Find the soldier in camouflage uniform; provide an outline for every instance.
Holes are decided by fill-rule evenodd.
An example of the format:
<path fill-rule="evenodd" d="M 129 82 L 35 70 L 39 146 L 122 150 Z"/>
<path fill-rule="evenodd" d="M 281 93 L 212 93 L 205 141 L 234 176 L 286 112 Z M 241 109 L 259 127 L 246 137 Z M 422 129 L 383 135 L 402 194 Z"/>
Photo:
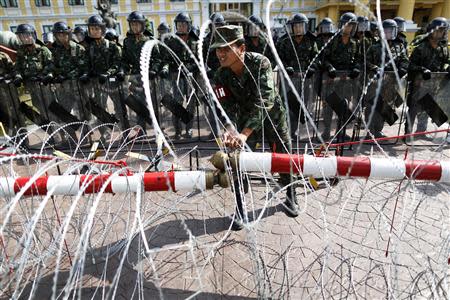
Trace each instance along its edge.
<path fill-rule="evenodd" d="M 86 31 L 83 27 L 79 26 L 75 27 L 73 34 L 74 33 L 76 41 L 86 49 L 88 48 L 89 42 L 89 38 Z"/>
<path fill-rule="evenodd" d="M 243 36 L 242 27 L 231 25 L 217 28 L 214 44 L 211 46 L 215 49 L 221 65 L 215 75 L 216 93 L 223 108 L 230 119 L 231 123 L 225 122 L 224 144 L 231 148 L 241 148 L 244 144 L 255 145 L 256 141 L 265 139 L 273 146 L 272 151 L 283 152 L 290 151 L 291 145 L 287 124 L 286 114 L 274 82 L 270 61 L 263 55 L 251 52 L 246 52 Z M 234 183 L 237 206 L 233 229 L 238 230 L 242 228 L 242 220 L 245 215 L 243 204 L 243 195 L 239 187 L 239 183 L 237 179 Z M 296 197 L 295 188 L 291 185 L 287 190 L 287 197 L 284 208 L 288 216 L 295 218 L 298 214 L 298 207 Z M 284 186 L 291 183 L 291 177 L 288 173 L 281 176 L 281 184 Z M 243 185 L 245 192 L 248 188 L 248 182 L 244 181 Z"/>
<path fill-rule="evenodd" d="M 169 23 L 163 22 L 159 24 L 157 28 L 158 34 L 158 38 L 161 42 L 162 41 L 163 35 L 170 34 L 171 30 Z"/>
<path fill-rule="evenodd" d="M 185 43 L 195 56 L 197 53 L 198 37 L 194 34 L 192 34 L 192 21 L 190 16 L 186 13 L 182 12 L 177 15 L 174 20 L 176 30 L 176 34 L 184 43 L 180 42 L 179 39 L 174 37 L 165 39 L 165 43 L 177 56 L 185 68 L 181 69 L 182 74 L 179 77 L 180 67 L 178 61 L 177 62 L 167 50 L 165 58 L 165 63 L 169 65 L 170 75 L 173 85 L 173 92 L 176 100 L 182 102 L 184 100 L 189 103 L 186 108 L 189 112 L 194 113 L 195 107 L 195 99 L 189 98 L 192 90 L 191 80 L 199 73 L 198 67 L 185 45 Z M 181 131 L 181 123 L 179 118 L 174 115 L 172 119 L 175 129 L 175 140 L 180 139 Z M 185 126 L 185 138 L 191 138 L 193 134 L 192 128 L 193 124 L 193 120 Z"/>
<path fill-rule="evenodd" d="M 397 37 L 395 41 L 401 43 L 406 50 L 407 51 L 406 53 L 408 54 L 408 43 L 406 35 L 406 20 L 403 18 L 398 16 L 394 18 L 394 20 L 397 24 L 398 28 L 398 32 Z"/>
<path fill-rule="evenodd" d="M 21 43 L 21 45 L 17 52 L 14 83 L 17 87 L 24 83 L 26 88 L 30 93 L 33 106 L 38 109 L 39 113 L 46 119 L 50 121 L 56 121 L 56 118 L 49 113 L 48 106 L 53 100 L 53 94 L 50 90 L 48 84 L 53 80 L 52 67 L 52 55 L 49 49 L 36 43 L 36 31 L 30 24 L 22 24 L 17 27 L 16 33 Z M 40 86 L 42 82 L 45 86 Z"/>
<path fill-rule="evenodd" d="M 365 63 L 365 59 L 364 59 L 367 53 L 367 51 L 372 45 L 373 39 L 372 41 L 370 30 L 370 23 L 367 17 L 362 16 L 358 16 L 357 19 L 357 23 L 358 23 L 356 32 L 355 37 L 359 44 L 359 50 L 362 61 Z"/>
<path fill-rule="evenodd" d="M 93 15 L 87 19 L 88 32 L 91 42 L 86 50 L 86 54 L 88 59 L 88 72 L 80 76 L 81 83 L 89 83 L 87 90 L 89 98 L 94 100 L 99 106 L 108 110 L 108 96 L 112 100 L 116 114 L 119 120 L 123 113 L 121 107 L 120 98 L 115 80 L 115 76 L 123 78 L 123 74 L 119 74 L 121 70 L 121 48 L 115 43 L 105 39 L 104 36 L 106 32 L 106 24 L 102 17 L 98 15 Z M 103 142 L 109 138 L 109 134 L 104 125 L 99 128 Z M 114 80 L 110 84 L 110 79 Z M 99 124 L 102 122 L 96 122 Z"/>
<path fill-rule="evenodd" d="M 18 119 L 18 111 L 14 109 L 17 102 L 13 103 L 13 102 L 18 100 L 18 96 L 14 89 L 11 89 L 9 85 L 11 80 L 14 76 L 14 64 L 9 56 L 5 53 L 0 51 L 0 122 L 2 122 L 8 135 L 13 135 L 15 127 L 18 129 L 23 124 L 19 124 Z M 13 100 L 12 97 L 17 97 Z"/>
<path fill-rule="evenodd" d="M 140 73 L 140 56 L 142 48 L 146 42 L 154 38 L 144 34 L 146 21 L 145 17 L 140 11 L 135 11 L 130 13 L 127 19 L 130 29 L 124 41 L 124 44 L 122 60 L 123 69 L 126 74 L 130 74 L 130 92 L 136 100 L 142 102 L 143 105 L 147 106 Z M 165 71 L 160 72 L 163 67 L 159 50 L 159 46 L 155 45 L 152 51 L 149 75 L 151 82 L 151 87 L 152 91 L 159 87 L 156 83 L 157 74 L 168 76 L 168 67 L 165 67 Z M 144 117 L 137 113 L 137 124 L 142 127 L 145 132 L 146 125 Z M 158 112 L 158 99 L 156 99 L 156 93 L 152 98 L 156 115 Z"/>
<path fill-rule="evenodd" d="M 409 72 L 409 79 L 413 82 L 421 79 L 424 80 L 429 80 L 431 77 L 431 72 L 450 72 L 450 59 L 449 50 L 447 44 L 448 24 L 446 19 L 440 17 L 432 20 L 428 27 L 428 37 L 423 40 L 412 52 L 410 57 Z M 405 128 L 405 133 L 411 133 L 417 114 L 421 113 L 418 117 L 417 132 L 422 132 L 427 130 L 428 116 L 423 111 L 422 107 L 409 98 L 408 101 L 408 116 Z"/>
<path fill-rule="evenodd" d="M 408 66 L 409 63 L 406 51 L 402 44 L 396 42 L 397 30 L 397 25 L 395 21 L 391 19 L 383 20 L 383 27 L 386 39 L 388 43 L 393 59 L 393 61 L 389 61 L 389 56 L 387 50 L 385 50 L 385 71 L 394 71 L 393 65 L 394 63 L 400 77 L 401 78 L 407 74 Z M 372 98 L 365 102 L 365 118 L 369 129 L 376 138 L 386 137 L 382 132 L 384 121 L 381 115 L 375 110 L 373 110 L 374 104 Z M 367 71 L 370 77 L 376 74 L 378 77 L 380 74 L 380 69 L 382 62 L 382 54 L 383 48 L 382 41 L 379 41 L 370 47 L 367 54 Z M 382 99 L 382 101 L 389 101 L 393 102 L 394 99 Z M 384 88 L 393 88 L 395 87 L 384 86 Z M 372 119 L 368 118 L 372 113 Z"/>
<path fill-rule="evenodd" d="M 334 25 L 332 20 L 329 18 L 323 18 L 317 27 L 317 36 L 316 43 L 319 51 L 322 51 L 322 49 L 335 33 L 336 31 L 335 25 Z"/>
<path fill-rule="evenodd" d="M 55 92 L 57 100 L 68 112 L 73 112 L 80 121 L 89 120 L 88 114 L 84 111 L 86 104 L 82 97 L 78 84 L 78 78 L 83 74 L 87 73 L 88 69 L 88 63 L 84 47 L 76 43 L 72 39 L 72 31 L 65 22 L 56 22 L 53 26 L 53 32 L 55 39 L 54 47 L 52 49 L 53 64 L 52 65 L 52 72 L 54 76 L 53 82 L 55 87 Z M 74 132 L 70 136 L 75 137 Z"/>
<path fill-rule="evenodd" d="M 353 37 L 357 28 L 357 17 L 352 13 L 346 13 L 341 16 L 339 23 L 339 26 L 342 30 L 332 41 L 324 51 L 323 62 L 323 67 L 327 72 L 330 78 L 336 78 L 336 71 L 348 71 L 350 79 L 355 79 L 359 77 L 361 67 L 360 64 L 361 61 L 358 41 Z M 322 138 L 327 141 L 330 137 L 332 114 L 332 110 L 326 103 L 323 110 L 324 122 L 324 130 L 322 134 Z"/>
<path fill-rule="evenodd" d="M 280 40 L 277 46 L 280 58 L 287 72 L 295 86 L 299 95 L 302 95 L 301 88 L 304 76 L 308 79 L 312 77 L 319 67 L 318 50 L 317 45 L 315 41 L 316 37 L 308 31 L 308 18 L 303 14 L 297 13 L 292 16 L 287 25 L 289 34 Z M 285 84 L 287 91 L 289 109 L 291 124 L 291 133 L 293 134 L 297 129 L 299 125 L 298 123 L 300 115 L 301 107 L 299 101 L 290 89 L 289 85 Z M 304 85 L 306 89 L 304 95 L 305 106 L 310 105 L 314 99 L 310 99 L 312 96 L 310 89 L 315 87 L 309 85 L 312 83 L 308 80 Z M 303 124 L 305 121 L 303 112 L 300 120 Z"/>
<path fill-rule="evenodd" d="M 261 18 L 257 16 L 253 15 L 248 18 L 246 25 L 245 23 L 244 32 L 246 48 L 248 52 L 254 52 L 262 54 L 268 58 L 271 62 L 272 66 L 275 66 L 275 62 L 273 53 L 267 40 L 267 36 L 265 32 L 266 28 Z"/>

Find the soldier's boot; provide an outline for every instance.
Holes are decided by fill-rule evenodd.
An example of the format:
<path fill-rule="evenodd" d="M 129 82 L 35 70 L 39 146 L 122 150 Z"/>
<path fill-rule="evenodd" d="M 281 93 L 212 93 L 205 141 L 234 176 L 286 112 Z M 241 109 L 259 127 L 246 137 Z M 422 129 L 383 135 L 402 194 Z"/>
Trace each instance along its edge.
<path fill-rule="evenodd" d="M 244 196 L 248 191 L 248 181 L 244 178 L 242 181 L 243 186 L 241 190 L 239 180 L 235 179 L 233 185 L 234 185 L 234 189 L 236 202 L 236 207 L 235 212 L 233 218 L 233 222 L 231 228 L 234 231 L 238 231 L 244 228 L 244 217 L 245 215 L 243 202 Z"/>
<path fill-rule="evenodd" d="M 296 191 L 294 186 L 289 186 L 287 189 L 285 202 L 283 203 L 283 207 L 285 214 L 289 217 L 295 218 L 299 215 L 299 211 L 297 199 L 296 195 Z"/>

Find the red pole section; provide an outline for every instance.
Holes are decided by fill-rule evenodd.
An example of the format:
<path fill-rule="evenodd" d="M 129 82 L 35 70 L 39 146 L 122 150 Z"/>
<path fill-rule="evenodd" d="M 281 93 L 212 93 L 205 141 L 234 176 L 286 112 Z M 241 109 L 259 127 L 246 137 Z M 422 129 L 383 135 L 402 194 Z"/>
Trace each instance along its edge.
<path fill-rule="evenodd" d="M 250 172 L 283 173 L 301 173 L 305 176 L 323 177 L 346 176 L 385 180 L 410 178 L 412 179 L 434 181 L 450 183 L 450 161 L 424 160 L 405 160 L 394 158 L 380 158 L 360 156 L 356 157 L 338 157 L 334 156 L 326 157 L 317 157 L 309 155 L 270 153 L 241 152 L 239 155 L 239 168 L 243 171 Z"/>
<path fill-rule="evenodd" d="M 67 175 L 38 177 L 24 192 L 24 196 L 45 195 L 52 190 L 52 195 L 77 195 L 81 189 L 84 194 L 88 194 L 97 193 L 104 188 L 104 193 L 123 193 L 138 192 L 139 184 L 146 192 L 157 191 L 181 191 L 204 190 L 213 187 L 206 183 L 206 171 L 171 171 L 169 172 L 155 172 L 126 176 L 105 174 L 97 175 Z M 0 177 L 0 197 L 10 197 L 15 195 L 24 189 L 27 184 L 32 178 L 30 177 Z"/>

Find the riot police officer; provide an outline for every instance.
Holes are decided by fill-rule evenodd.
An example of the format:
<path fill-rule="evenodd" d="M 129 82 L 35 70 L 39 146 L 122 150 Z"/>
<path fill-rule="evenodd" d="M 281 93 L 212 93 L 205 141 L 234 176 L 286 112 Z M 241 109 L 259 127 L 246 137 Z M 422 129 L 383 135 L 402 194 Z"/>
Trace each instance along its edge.
<path fill-rule="evenodd" d="M 335 26 L 333 22 L 330 18 L 326 17 L 327 18 L 322 19 L 318 25 L 317 28 L 317 36 L 316 43 L 319 51 L 321 51 L 325 44 L 329 41 L 331 37 L 335 34 L 336 30 Z"/>
<path fill-rule="evenodd" d="M 0 122 L 6 127 L 5 129 L 8 135 L 14 135 L 15 133 L 14 128 L 18 129 L 22 124 L 18 120 L 20 116 L 18 115 L 17 104 L 18 97 L 17 93 L 15 89 L 11 89 L 9 85 L 14 75 L 14 64 L 10 57 L 4 52 L 0 51 L 0 99 L 1 97 L 0 106 Z"/>
<path fill-rule="evenodd" d="M 115 89 L 112 89 L 110 85 L 110 78 L 114 78 L 115 76 L 122 77 L 120 66 L 121 66 L 121 48 L 115 43 L 105 39 L 106 29 L 106 23 L 100 15 L 93 15 L 87 19 L 88 33 L 91 42 L 86 50 L 88 59 L 88 72 L 80 76 L 80 81 L 83 83 L 91 82 L 88 89 L 89 93 L 88 97 L 94 100 L 93 105 L 105 109 L 109 110 L 107 101 L 109 96 L 113 102 L 116 111 L 119 116 L 124 114 L 120 111 L 119 98 Z M 107 140 L 110 135 L 105 126 L 101 126 L 100 129 L 102 142 Z"/>
<path fill-rule="evenodd" d="M 357 24 L 358 22 L 357 29 L 355 36 L 356 39 L 359 43 L 359 49 L 361 57 L 365 57 L 364 56 L 372 44 L 373 40 L 371 38 L 370 27 L 370 23 L 367 17 L 363 16 L 358 16 L 357 19 Z"/>
<path fill-rule="evenodd" d="M 48 86 L 41 86 L 41 81 L 46 85 L 53 80 L 52 67 L 52 55 L 50 51 L 46 46 L 42 46 L 37 43 L 36 31 L 35 31 L 34 27 L 28 24 L 20 24 L 17 28 L 16 32 L 21 44 L 17 52 L 15 68 L 16 74 L 14 80 L 14 84 L 19 87 L 23 82 L 26 88 L 30 93 L 32 100 L 33 106 L 38 109 L 40 114 L 48 120 L 51 120 L 48 110 L 48 106 L 52 99 Z"/>
<path fill-rule="evenodd" d="M 290 18 L 288 24 L 288 32 L 287 36 L 280 40 L 277 46 L 280 58 L 287 72 L 294 84 L 297 90 L 299 95 L 302 95 L 301 90 L 303 76 L 310 79 L 318 69 L 320 64 L 318 57 L 318 51 L 314 35 L 308 31 L 308 18 L 303 14 L 297 13 Z M 300 118 L 300 122 L 305 123 L 304 114 L 300 117 L 301 107 L 299 101 L 287 85 L 288 93 L 288 100 L 291 123 L 291 134 L 295 133 L 299 126 L 298 122 Z M 305 89 L 303 98 L 306 107 L 314 100 L 311 93 L 315 90 L 313 84 L 308 80 L 304 85 Z"/>
<path fill-rule="evenodd" d="M 403 46 L 407 51 L 408 43 L 407 38 L 405 32 L 406 34 L 406 20 L 403 18 L 398 16 L 394 18 L 394 20 L 398 27 L 398 32 L 396 40 L 397 41 L 403 44 Z"/>
<path fill-rule="evenodd" d="M 57 100 L 68 112 L 74 111 L 80 120 L 85 120 L 89 117 L 84 112 L 84 101 L 82 101 L 82 96 L 79 89 L 77 79 L 83 74 L 87 73 L 88 69 L 88 64 L 85 50 L 83 46 L 72 41 L 72 31 L 65 22 L 56 22 L 53 26 L 52 31 L 55 38 L 54 46 L 51 51 L 53 60 L 52 68 L 52 72 L 54 76 L 53 82 L 56 87 L 55 92 Z"/>
<path fill-rule="evenodd" d="M 414 49 L 411 54 L 409 68 L 410 78 L 414 83 L 411 94 L 412 94 L 419 80 L 431 80 L 431 72 L 450 72 L 450 61 L 449 50 L 447 44 L 447 38 L 449 25 L 446 19 L 442 17 L 438 17 L 431 21 L 427 28 L 427 37 L 422 40 Z M 408 117 L 405 130 L 406 133 L 411 133 L 417 114 L 421 113 L 418 117 L 416 132 L 422 132 L 427 130 L 428 117 L 423 111 L 423 107 L 417 103 L 418 99 L 408 98 Z"/>
<path fill-rule="evenodd" d="M 185 45 L 188 47 L 191 52 L 195 55 L 197 54 L 198 37 L 194 34 L 192 34 L 192 20 L 189 14 L 182 12 L 177 14 L 174 20 L 175 26 L 175 34 L 185 43 L 181 43 L 179 39 L 176 38 L 166 39 L 165 43 L 177 56 L 180 61 L 184 66 L 181 70 L 182 73 L 180 77 L 178 75 L 180 70 L 178 61 L 168 53 L 165 57 L 165 62 L 169 65 L 170 75 L 173 83 L 176 84 L 178 76 L 179 77 L 178 86 L 174 85 L 173 90 L 174 96 L 176 101 L 181 102 L 186 99 L 188 103 L 187 108 L 189 112 L 193 113 L 195 109 L 195 101 L 188 98 L 193 87 L 190 83 L 194 75 L 194 78 L 198 73 L 198 68 L 194 60 Z M 175 129 L 175 140 L 180 139 L 181 135 L 181 122 L 179 116 L 173 115 L 172 119 Z M 193 127 L 193 121 L 191 121 L 186 124 L 185 131 L 185 138 L 191 138 L 193 134 L 192 125 Z"/>
<path fill-rule="evenodd" d="M 267 41 L 266 28 L 261 18 L 255 15 L 251 15 L 248 20 L 244 27 L 244 34 L 246 46 L 248 52 L 254 52 L 262 54 L 267 57 L 271 62 L 274 66 L 274 57 L 271 49 Z"/>
<path fill-rule="evenodd" d="M 216 55 L 215 54 L 215 50 L 210 48 L 210 47 L 213 42 L 213 38 L 216 28 L 226 25 L 223 15 L 220 13 L 213 13 L 210 17 L 209 31 L 205 37 L 203 41 L 203 57 L 205 65 L 207 69 L 209 79 L 212 79 L 216 70 L 221 66 Z"/>
<path fill-rule="evenodd" d="M 346 12 L 340 17 L 339 24 L 341 31 L 331 42 L 328 47 L 324 51 L 323 62 L 323 66 L 330 78 L 336 78 L 336 71 L 346 71 L 350 79 L 355 79 L 359 77 L 361 70 L 360 62 L 361 64 L 359 44 L 354 37 L 354 35 L 357 29 L 357 20 L 356 15 L 350 12 Z M 325 105 L 323 110 L 324 122 L 324 129 L 321 137 L 325 140 L 329 139 L 330 135 L 332 116 L 332 111 L 330 105 Z M 342 118 L 342 115 L 337 117 Z"/>
<path fill-rule="evenodd" d="M 392 55 L 393 61 L 390 60 L 387 50 L 385 50 L 385 71 L 393 71 L 395 66 L 398 72 L 399 77 L 401 78 L 407 74 L 408 66 L 409 62 L 406 54 L 406 50 L 402 44 L 396 42 L 398 26 L 396 22 L 391 19 L 386 19 L 382 24 L 386 40 Z M 365 114 L 366 122 L 370 131 L 376 139 L 384 137 L 382 130 L 383 128 L 384 120 L 377 108 L 382 107 L 382 105 L 389 105 L 396 100 L 394 99 L 383 99 L 379 97 L 376 99 L 374 93 L 373 93 L 367 96 L 370 97 L 365 103 Z M 380 78 L 380 70 L 382 62 L 383 48 L 383 41 L 378 41 L 368 49 L 367 58 L 367 65 L 368 73 L 370 76 L 374 75 Z M 395 90 L 393 86 L 388 86 L 384 85 L 383 88 L 390 90 Z M 375 83 L 370 89 L 375 92 L 377 87 Z M 396 79 L 392 78 L 393 84 L 396 84 Z M 373 100 L 377 100 L 375 104 Z"/>

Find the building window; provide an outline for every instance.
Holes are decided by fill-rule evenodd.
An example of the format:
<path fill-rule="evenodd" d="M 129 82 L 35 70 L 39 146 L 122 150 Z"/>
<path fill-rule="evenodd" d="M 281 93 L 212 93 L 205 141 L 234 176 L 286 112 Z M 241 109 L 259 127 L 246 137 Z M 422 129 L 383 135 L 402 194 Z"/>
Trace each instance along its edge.
<path fill-rule="evenodd" d="M 68 1 L 69 5 L 84 5 L 84 0 L 70 0 Z"/>
<path fill-rule="evenodd" d="M 42 26 L 43 28 L 43 33 L 47 33 L 52 31 L 53 27 L 53 25 L 44 25 Z"/>
<path fill-rule="evenodd" d="M 51 1 L 49 0 L 35 0 L 35 4 L 37 7 L 48 6 L 48 7 L 51 6 Z"/>
<path fill-rule="evenodd" d="M 0 3 L 1 7 L 7 8 L 10 7 L 18 7 L 18 5 L 17 0 L 0 0 Z"/>
<path fill-rule="evenodd" d="M 136 0 L 137 3 L 151 3 L 151 0 Z"/>

